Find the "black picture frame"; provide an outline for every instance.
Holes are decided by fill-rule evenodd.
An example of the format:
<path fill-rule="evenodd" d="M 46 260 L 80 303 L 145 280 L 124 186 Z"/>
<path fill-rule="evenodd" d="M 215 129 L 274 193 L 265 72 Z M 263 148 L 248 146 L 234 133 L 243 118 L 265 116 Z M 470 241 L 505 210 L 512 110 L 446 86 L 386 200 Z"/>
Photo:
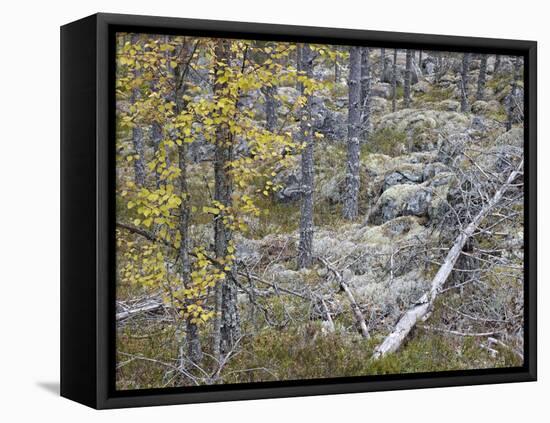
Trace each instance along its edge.
<path fill-rule="evenodd" d="M 527 41 L 277 25 L 98 13 L 61 27 L 61 395 L 96 409 L 346 393 L 513 382 L 534 381 L 537 376 L 536 290 L 537 286 L 536 228 L 537 44 L 533 41 Z M 525 67 L 525 223 L 525 358 L 523 367 L 314 380 L 121 391 L 114 391 L 114 293 L 114 233 L 114 34 L 118 31 L 129 31 L 233 38 L 296 41 L 348 45 L 362 45 L 452 51 L 465 51 L 523 56 Z"/>

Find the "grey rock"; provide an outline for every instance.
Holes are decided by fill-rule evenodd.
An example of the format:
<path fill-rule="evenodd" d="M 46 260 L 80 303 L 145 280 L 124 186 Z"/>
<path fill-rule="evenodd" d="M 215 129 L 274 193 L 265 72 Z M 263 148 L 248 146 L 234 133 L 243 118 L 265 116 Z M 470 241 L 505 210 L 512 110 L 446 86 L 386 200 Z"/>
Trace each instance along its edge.
<path fill-rule="evenodd" d="M 416 83 L 412 86 L 412 88 L 413 92 L 420 93 L 426 93 L 430 90 L 431 86 L 427 81 L 420 81 Z"/>
<path fill-rule="evenodd" d="M 460 108 L 460 104 L 458 101 L 447 99 L 448 100 L 444 100 L 439 103 L 439 108 L 442 110 L 457 112 Z"/>
<path fill-rule="evenodd" d="M 280 201 L 285 203 L 298 201 L 302 198 L 301 180 L 298 175 L 297 171 L 286 174 L 280 174 L 275 178 L 276 183 L 280 184 L 284 187 L 275 193 L 275 198 Z"/>
<path fill-rule="evenodd" d="M 449 172 L 449 168 L 445 164 L 438 162 L 433 162 L 435 163 L 430 163 L 423 167 L 423 173 L 422 177 L 424 181 L 426 181 L 441 173 L 448 172 Z"/>
<path fill-rule="evenodd" d="M 524 144 L 524 133 L 523 128 L 512 128 L 511 130 L 502 134 L 496 139 L 495 143 L 498 145 L 509 145 L 517 147 L 522 147 Z"/>
<path fill-rule="evenodd" d="M 382 193 L 369 217 L 369 222 L 378 225 L 384 223 L 401 216 L 407 216 L 428 217 L 428 210 L 432 196 L 432 191 L 421 185 L 400 184 L 391 187 Z"/>
<path fill-rule="evenodd" d="M 462 133 L 452 134 L 447 137 L 440 140 L 439 147 L 438 156 L 438 161 L 443 163 L 448 164 L 452 163 L 455 158 L 461 155 L 464 151 L 466 147 L 471 140 L 471 137 L 467 132 Z"/>
<path fill-rule="evenodd" d="M 391 187 L 395 185 L 404 184 L 417 184 L 423 182 L 423 165 L 419 164 L 407 164 L 388 172 L 384 177 L 384 185 L 383 187 L 384 191 Z"/>
<path fill-rule="evenodd" d="M 392 97 L 392 88 L 390 83 L 385 83 L 381 82 L 383 83 L 378 83 L 373 85 L 371 88 L 371 96 L 374 97 L 381 97 L 385 99 L 388 99 Z"/>
<path fill-rule="evenodd" d="M 389 110 L 389 105 L 388 101 L 384 98 L 380 96 L 372 96 L 370 99 L 370 109 L 371 113 L 376 114 L 382 115 L 388 112 Z"/>

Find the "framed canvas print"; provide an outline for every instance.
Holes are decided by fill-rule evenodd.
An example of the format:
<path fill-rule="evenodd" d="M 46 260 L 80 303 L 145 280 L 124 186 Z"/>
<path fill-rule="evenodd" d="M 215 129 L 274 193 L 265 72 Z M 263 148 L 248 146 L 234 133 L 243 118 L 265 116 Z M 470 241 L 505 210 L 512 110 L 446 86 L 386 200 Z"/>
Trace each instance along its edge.
<path fill-rule="evenodd" d="M 61 271 L 61 395 L 96 408 L 107 408 L 536 380 L 536 42 L 104 14 L 95 14 L 61 28 Z"/>

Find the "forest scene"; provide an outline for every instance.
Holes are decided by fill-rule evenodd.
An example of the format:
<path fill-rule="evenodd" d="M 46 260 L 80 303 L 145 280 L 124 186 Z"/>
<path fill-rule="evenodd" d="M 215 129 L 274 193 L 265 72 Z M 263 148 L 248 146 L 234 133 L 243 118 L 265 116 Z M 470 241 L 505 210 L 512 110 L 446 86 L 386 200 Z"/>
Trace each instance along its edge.
<path fill-rule="evenodd" d="M 314 379 L 523 366 L 524 339 L 524 123 L 524 58 L 494 54 L 416 50 L 370 46 L 349 46 L 132 33 L 116 33 L 116 390 L 121 390 Z"/>

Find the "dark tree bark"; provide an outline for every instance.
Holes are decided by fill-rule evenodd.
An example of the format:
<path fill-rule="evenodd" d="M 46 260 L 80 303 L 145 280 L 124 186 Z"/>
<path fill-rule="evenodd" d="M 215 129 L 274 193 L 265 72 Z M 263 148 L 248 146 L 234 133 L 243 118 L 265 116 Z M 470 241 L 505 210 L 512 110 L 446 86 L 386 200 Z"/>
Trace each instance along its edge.
<path fill-rule="evenodd" d="M 162 127 L 159 122 L 153 121 L 151 128 L 151 141 L 155 154 L 157 154 L 159 150 L 163 135 L 163 131 Z M 161 184 L 159 172 L 155 168 L 155 184 L 158 189 Z"/>
<path fill-rule="evenodd" d="M 188 145 L 184 142 L 178 149 L 178 163 L 180 171 L 179 184 L 181 202 L 180 209 L 180 218 L 179 229 L 181 240 L 179 251 L 179 256 L 181 263 L 180 270 L 184 288 L 188 287 L 190 283 L 191 267 L 189 252 L 191 248 L 189 230 L 191 209 L 190 202 L 190 194 L 188 188 L 187 162 L 188 150 Z M 185 79 L 189 65 L 192 59 L 194 52 L 190 45 L 186 44 L 181 48 L 185 49 L 185 63 L 181 65 L 181 69 L 169 69 L 174 72 L 175 87 L 173 100 L 176 106 L 175 110 L 177 115 L 186 109 L 186 103 L 183 99 L 184 92 L 186 87 L 184 79 Z M 203 356 L 198 327 L 195 323 L 191 322 L 191 318 L 187 318 L 186 323 L 186 331 L 187 359 L 195 365 L 201 361 Z M 180 359 L 180 365 L 184 366 L 186 364 Z"/>
<path fill-rule="evenodd" d="M 230 270 L 227 275 L 216 287 L 216 306 L 217 316 L 214 324 L 215 328 L 213 351 L 216 359 L 220 360 L 230 351 L 240 336 L 239 319 L 237 304 L 237 290 Z M 214 199 L 228 208 L 231 204 L 232 183 L 228 165 L 233 156 L 233 143 L 227 125 L 218 125 L 216 129 L 216 143 L 214 157 Z M 224 224 L 223 219 L 214 219 L 214 246 L 216 258 L 223 259 L 229 255 L 228 249 L 232 236 L 231 230 Z M 229 63 L 229 46 L 227 40 L 218 39 L 215 48 L 216 63 Z M 214 86 L 214 96 L 221 96 L 227 84 L 216 82 Z"/>
<path fill-rule="evenodd" d="M 397 49 L 394 49 L 393 57 L 392 72 L 392 112 L 396 112 L 397 94 Z"/>
<path fill-rule="evenodd" d="M 134 160 L 135 183 L 139 186 L 145 186 L 145 174 L 146 176 L 145 166 L 144 147 L 143 130 L 138 122 L 132 128 L 132 140 L 134 151 L 137 156 Z M 133 87 L 131 94 L 131 104 L 135 104 L 141 98 L 139 87 Z M 136 34 L 132 36 L 131 44 L 137 44 L 139 41 L 139 35 Z M 136 69 L 134 71 L 134 80 L 139 78 L 141 74 L 140 70 Z"/>
<path fill-rule="evenodd" d="M 348 126 L 347 157 L 346 190 L 343 208 L 343 216 L 345 219 L 352 220 L 356 218 L 358 213 L 358 196 L 360 180 L 359 175 L 359 139 L 361 120 L 361 109 L 360 105 L 361 93 L 361 86 L 360 82 L 361 72 L 361 47 L 350 47 L 348 89 L 349 93 L 348 112 Z"/>
<path fill-rule="evenodd" d="M 381 68 L 380 69 L 381 75 L 383 75 L 386 73 L 387 69 L 386 59 L 386 55 L 385 48 L 381 48 L 380 51 L 380 58 L 381 62 L 380 64 Z M 382 79 L 382 76 L 381 77 L 380 79 Z"/>
<path fill-rule="evenodd" d="M 411 84 L 411 78 L 412 56 L 412 50 L 407 49 L 406 54 L 406 63 L 404 79 L 404 105 L 407 109 L 410 105 L 411 100 L 410 96 Z"/>
<path fill-rule="evenodd" d="M 494 66 L 493 75 L 495 75 L 500 71 L 501 59 L 501 55 L 496 55 L 495 58 L 495 62 Z"/>
<path fill-rule="evenodd" d="M 461 87 L 461 112 L 465 113 L 469 111 L 468 92 L 469 75 L 470 63 L 470 59 L 471 53 L 464 53 L 462 58 L 461 81 L 460 85 Z"/>
<path fill-rule="evenodd" d="M 301 157 L 301 181 L 302 199 L 300 221 L 300 237 L 298 253 L 298 268 L 307 268 L 312 264 L 313 248 L 313 194 L 314 184 L 313 157 L 314 147 L 310 111 L 311 96 L 305 93 L 305 87 L 300 82 L 299 87 L 301 94 L 306 96 L 307 100 L 306 105 L 302 108 L 301 113 L 300 129 L 302 142 L 305 144 Z M 313 53 L 308 44 L 304 44 L 300 49 L 301 50 L 299 66 L 300 71 L 308 77 L 312 77 L 313 71 Z"/>
<path fill-rule="evenodd" d="M 266 86 L 261 89 L 264 96 L 265 102 L 266 125 L 266 129 L 271 132 L 275 132 L 277 125 L 277 102 L 275 96 L 277 92 L 277 88 L 274 86 Z"/>
<path fill-rule="evenodd" d="M 370 111 L 371 101 L 370 96 L 372 80 L 370 57 L 369 59 L 370 49 L 366 47 L 363 47 L 361 53 L 361 96 L 360 100 L 361 114 L 361 128 L 362 138 L 366 143 L 370 130 Z"/>
<path fill-rule="evenodd" d="M 485 87 L 486 81 L 487 59 L 487 55 L 483 54 L 481 57 L 479 73 L 477 85 L 476 100 L 483 100 L 484 98 Z"/>
<path fill-rule="evenodd" d="M 180 189 L 182 202 L 180 206 L 180 221 L 179 230 L 181 237 L 181 242 L 179 252 L 181 263 L 180 271 L 185 286 L 189 286 L 191 271 L 191 265 L 189 256 L 189 252 L 191 247 L 190 242 L 189 230 L 190 218 L 190 198 L 188 190 L 187 177 L 187 144 L 184 143 L 179 149 Z M 202 359 L 202 350 L 200 341 L 198 328 L 196 324 L 191 322 L 189 317 L 186 322 L 186 339 L 188 359 L 193 363 L 198 364 Z"/>
<path fill-rule="evenodd" d="M 335 83 L 337 83 L 339 81 L 340 77 L 340 72 L 339 57 L 338 53 L 339 51 L 339 47 L 337 46 L 335 46 L 336 55 L 334 61 L 334 67 Z"/>
<path fill-rule="evenodd" d="M 518 106 L 517 101 L 517 93 L 518 83 L 520 79 L 521 75 L 521 61 L 520 57 L 515 57 L 514 63 L 513 74 L 510 93 L 508 97 L 507 103 L 507 115 L 506 130 L 509 131 L 512 127 L 514 120 L 514 112 Z"/>

